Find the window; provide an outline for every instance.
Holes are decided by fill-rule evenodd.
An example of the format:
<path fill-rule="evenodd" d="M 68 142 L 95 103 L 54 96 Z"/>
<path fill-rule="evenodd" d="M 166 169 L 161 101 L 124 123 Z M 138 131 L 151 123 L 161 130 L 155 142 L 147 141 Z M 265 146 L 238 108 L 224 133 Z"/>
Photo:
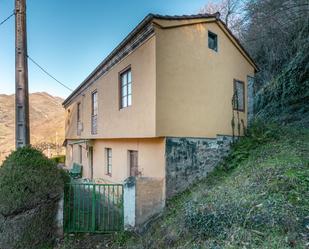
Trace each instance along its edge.
<path fill-rule="evenodd" d="M 95 91 L 92 93 L 91 100 L 91 132 L 92 134 L 96 134 L 97 132 L 97 123 L 98 107 L 98 96 L 97 91 Z"/>
<path fill-rule="evenodd" d="M 81 103 L 78 103 L 77 106 L 77 122 L 80 122 L 80 109 Z"/>
<path fill-rule="evenodd" d="M 238 80 L 234 80 L 234 85 L 233 102 L 233 106 L 234 110 L 240 111 L 244 111 L 245 107 L 245 95 L 244 82 Z"/>
<path fill-rule="evenodd" d="M 106 155 L 106 173 L 107 175 L 111 175 L 112 173 L 112 150 L 111 148 L 107 148 L 105 149 Z"/>
<path fill-rule="evenodd" d="M 77 146 L 79 147 L 79 163 L 82 164 L 82 145 Z"/>
<path fill-rule="evenodd" d="M 81 135 L 81 129 L 82 131 L 81 124 L 81 103 L 79 103 L 81 102 L 77 103 L 77 135 Z"/>
<path fill-rule="evenodd" d="M 70 147 L 70 160 L 73 161 L 73 146 L 71 143 L 69 149 Z"/>
<path fill-rule="evenodd" d="M 120 109 L 123 108 L 127 107 L 132 105 L 132 84 L 131 69 L 127 69 L 127 70 L 120 74 Z"/>
<path fill-rule="evenodd" d="M 216 51 L 218 51 L 217 36 L 216 34 L 211 32 L 212 31 L 208 31 L 208 47 L 213 50 Z"/>

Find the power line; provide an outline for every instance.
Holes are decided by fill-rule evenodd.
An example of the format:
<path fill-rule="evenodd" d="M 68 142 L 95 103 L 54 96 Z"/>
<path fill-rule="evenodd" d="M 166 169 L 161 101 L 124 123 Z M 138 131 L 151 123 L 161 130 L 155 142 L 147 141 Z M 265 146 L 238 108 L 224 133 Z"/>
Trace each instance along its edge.
<path fill-rule="evenodd" d="M 73 90 L 58 80 L 53 76 L 45 69 L 41 66 L 34 60 L 28 55 L 27 56 L 32 63 L 33 63 L 38 67 L 46 74 L 58 83 L 64 87 L 72 92 L 73 92 Z"/>
<path fill-rule="evenodd" d="M 0 27 L 2 25 L 12 17 L 15 15 L 15 9 L 12 14 L 5 19 L 0 23 Z"/>

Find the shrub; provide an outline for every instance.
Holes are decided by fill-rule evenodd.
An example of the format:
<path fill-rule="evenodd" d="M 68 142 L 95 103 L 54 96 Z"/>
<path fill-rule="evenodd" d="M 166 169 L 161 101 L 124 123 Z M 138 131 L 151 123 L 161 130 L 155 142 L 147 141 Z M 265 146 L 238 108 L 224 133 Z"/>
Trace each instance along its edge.
<path fill-rule="evenodd" d="M 63 183 L 60 172 L 57 168 L 55 162 L 51 161 L 39 151 L 31 147 L 23 147 L 25 148 L 20 148 L 7 157 L 0 169 L 0 213 L 5 216 L 19 213 L 30 209 L 41 203 L 45 202 L 47 200 L 57 196 L 61 193 L 63 187 Z"/>
<path fill-rule="evenodd" d="M 59 155 L 61 156 L 56 156 L 52 158 L 51 159 L 57 164 L 61 163 L 64 164 L 65 163 L 65 159 L 66 159 L 65 155 Z"/>
<path fill-rule="evenodd" d="M 64 181 L 68 181 L 68 175 L 65 171 L 58 169 L 55 162 L 49 159 L 41 152 L 31 147 L 24 147 L 18 149 L 9 156 L 5 160 L 0 168 L 0 248 L 33 248 L 37 249 L 44 248 L 51 245 L 54 240 L 55 216 L 57 211 L 58 201 L 63 190 L 63 185 Z"/>

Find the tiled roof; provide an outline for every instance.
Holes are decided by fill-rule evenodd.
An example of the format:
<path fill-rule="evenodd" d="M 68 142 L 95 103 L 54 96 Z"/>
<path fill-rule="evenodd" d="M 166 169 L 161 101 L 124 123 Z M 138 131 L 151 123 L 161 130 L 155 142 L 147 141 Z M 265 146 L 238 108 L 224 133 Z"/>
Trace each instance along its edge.
<path fill-rule="evenodd" d="M 206 13 L 204 14 L 186 15 L 166 15 L 152 14 L 148 14 L 154 18 L 160 19 L 173 20 L 180 20 L 191 19 L 206 18 L 215 17 L 219 18 L 220 14 L 218 11 L 217 13 L 211 14 Z"/>

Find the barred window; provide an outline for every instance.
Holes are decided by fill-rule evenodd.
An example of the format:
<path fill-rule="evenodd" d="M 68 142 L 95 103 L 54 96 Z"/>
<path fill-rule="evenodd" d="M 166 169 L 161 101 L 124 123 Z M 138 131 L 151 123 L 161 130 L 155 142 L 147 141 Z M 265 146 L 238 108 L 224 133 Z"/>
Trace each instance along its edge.
<path fill-rule="evenodd" d="M 92 94 L 92 115 L 95 116 L 98 114 L 98 104 L 97 91 L 94 91 Z"/>
<path fill-rule="evenodd" d="M 105 149 L 106 157 L 106 173 L 107 175 L 111 175 L 112 173 L 112 150 L 111 148 L 107 148 Z"/>
<path fill-rule="evenodd" d="M 233 106 L 234 110 L 240 111 L 244 111 L 245 107 L 245 91 L 244 82 L 238 80 L 234 80 L 234 87 L 233 102 Z"/>
<path fill-rule="evenodd" d="M 91 96 L 91 133 L 93 134 L 97 134 L 97 123 L 98 107 L 98 96 L 97 91 L 94 91 Z"/>
<path fill-rule="evenodd" d="M 77 135 L 81 135 L 82 128 L 81 115 L 81 103 L 79 103 L 81 102 L 77 103 Z"/>
<path fill-rule="evenodd" d="M 120 109 L 123 108 L 127 107 L 132 105 L 132 84 L 131 69 L 129 69 L 120 74 Z"/>

